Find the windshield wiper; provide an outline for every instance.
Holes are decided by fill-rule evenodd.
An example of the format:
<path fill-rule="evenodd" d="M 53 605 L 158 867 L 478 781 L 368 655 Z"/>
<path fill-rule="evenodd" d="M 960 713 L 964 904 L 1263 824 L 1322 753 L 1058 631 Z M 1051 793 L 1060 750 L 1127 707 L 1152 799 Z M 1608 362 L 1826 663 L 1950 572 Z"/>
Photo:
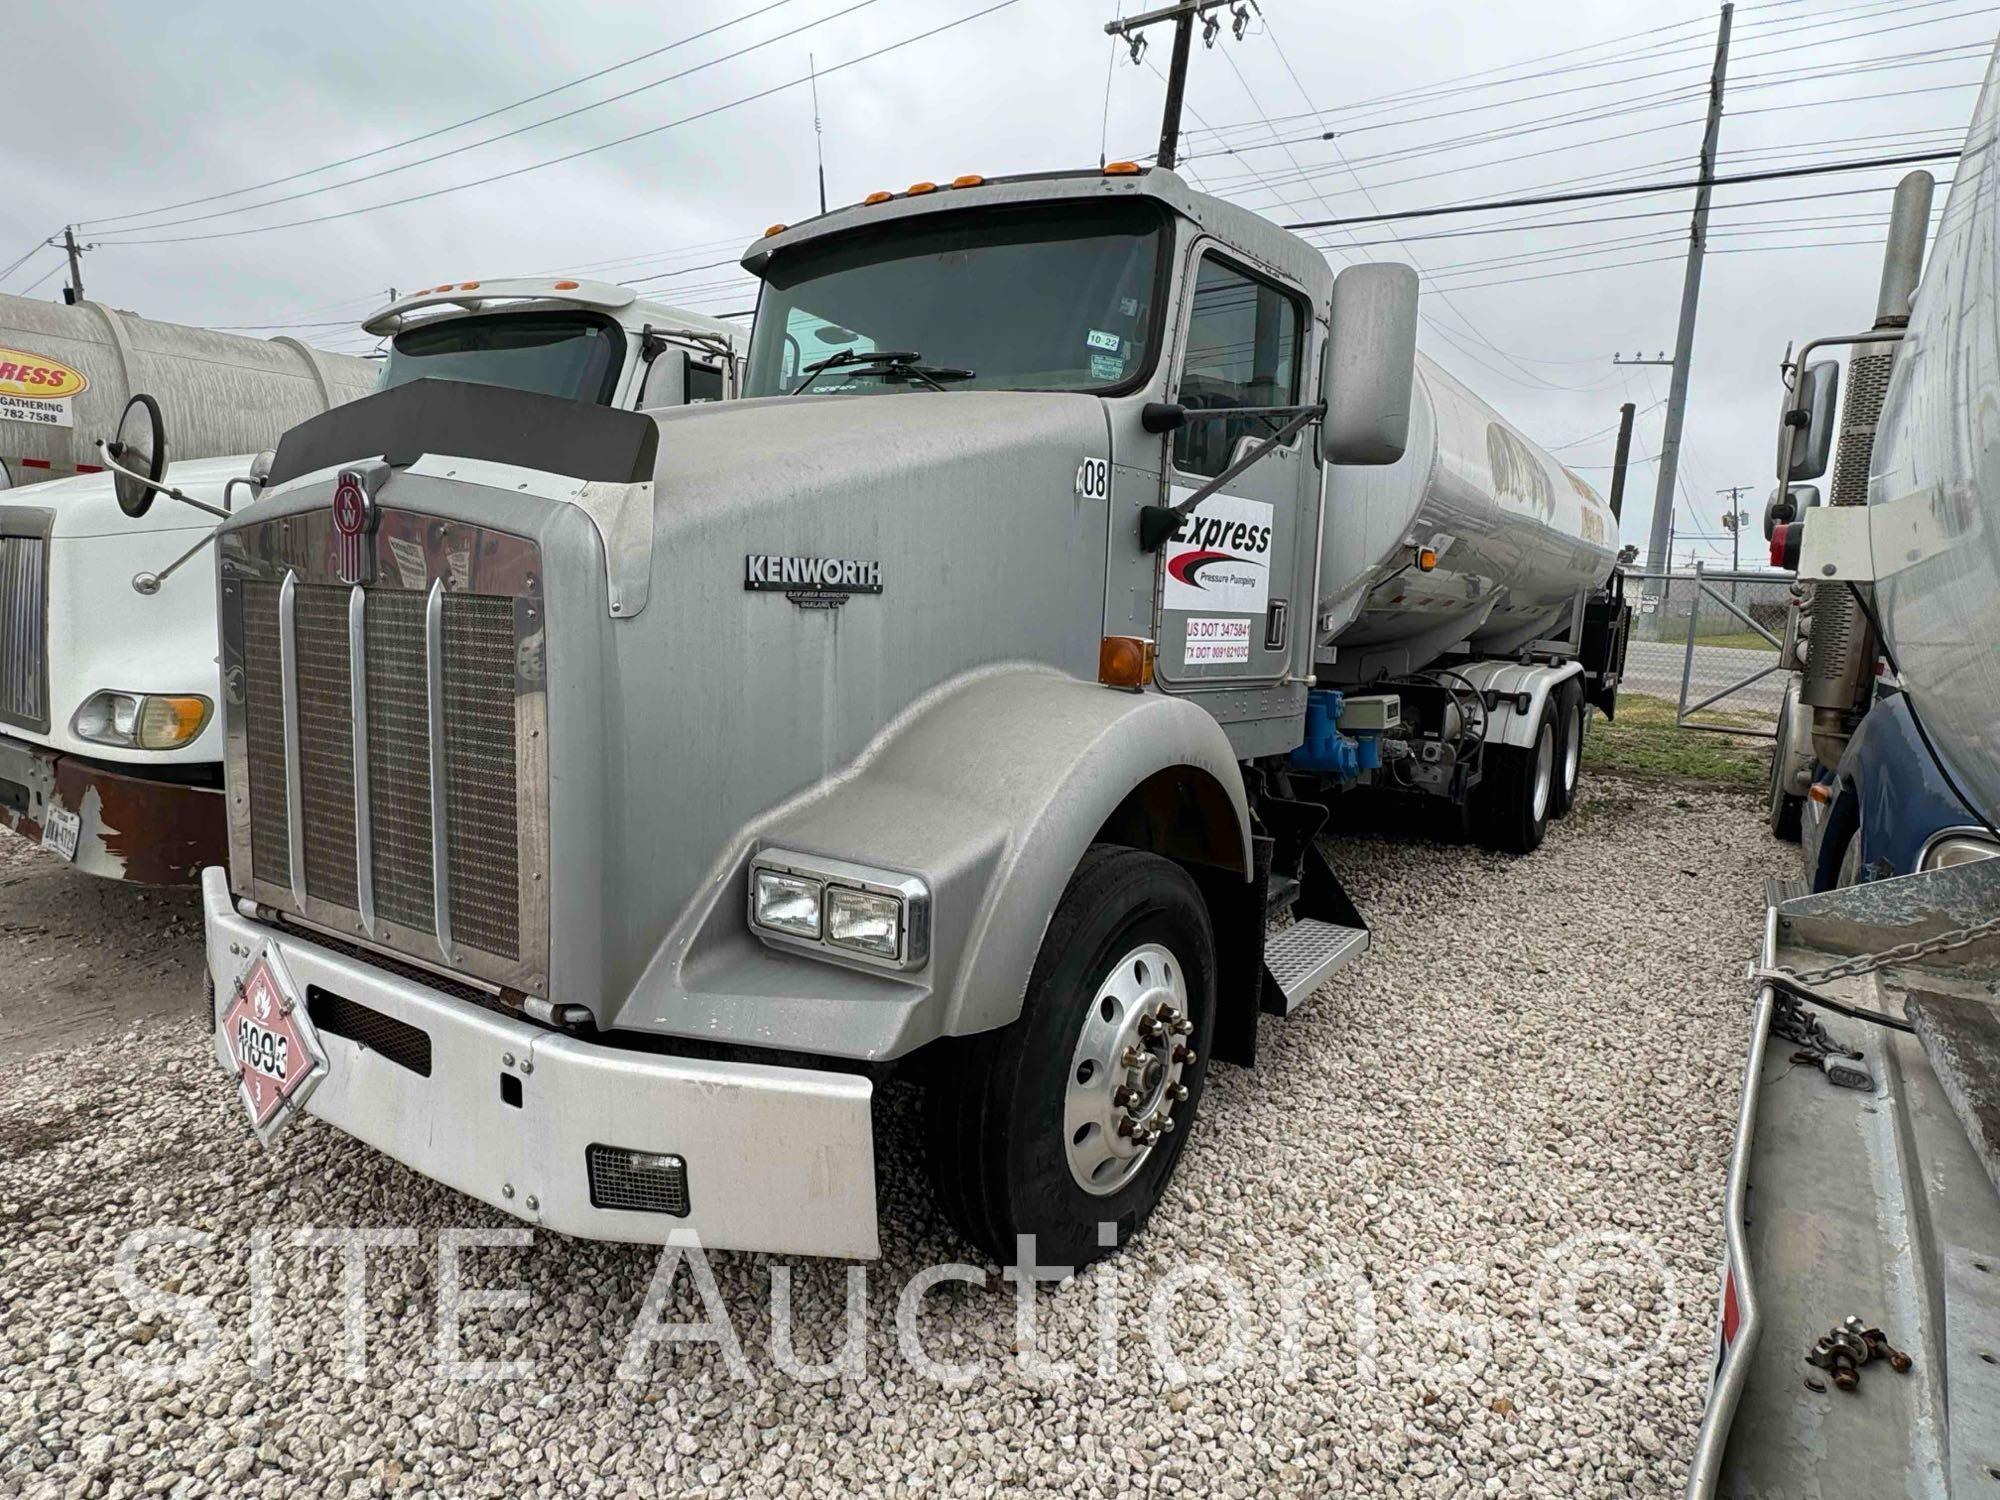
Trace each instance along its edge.
<path fill-rule="evenodd" d="M 806 367 L 803 379 L 787 394 L 801 394 L 824 372 L 837 368 L 852 367 L 856 373 L 877 373 L 896 372 L 916 377 L 932 388 L 941 391 L 946 390 L 945 381 L 960 381 L 974 378 L 976 372 L 968 368 L 924 365 L 920 351 L 844 350 Z"/>

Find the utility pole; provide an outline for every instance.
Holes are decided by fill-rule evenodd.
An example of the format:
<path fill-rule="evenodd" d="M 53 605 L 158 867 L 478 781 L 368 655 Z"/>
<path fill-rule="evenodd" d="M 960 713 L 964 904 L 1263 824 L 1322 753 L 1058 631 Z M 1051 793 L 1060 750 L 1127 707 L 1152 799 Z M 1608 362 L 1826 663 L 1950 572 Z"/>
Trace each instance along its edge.
<path fill-rule="evenodd" d="M 64 245 L 67 253 L 69 269 L 69 281 L 65 297 L 66 304 L 73 305 L 83 302 L 84 293 L 81 266 L 81 248 L 77 243 L 73 226 L 66 226 L 64 232 Z"/>
<path fill-rule="evenodd" d="M 1679 448 L 1681 442 L 1711 196 L 1725 89 L 1733 4 L 1725 3 L 1721 10 L 1714 65 L 1711 77 L 1707 119 L 1700 155 L 1696 200 L 1692 219 L 1674 359 L 1659 458 L 1658 480 L 1650 534 L 1650 550 L 1655 558 L 1661 557 L 1663 546 L 1671 563 L 1670 537 Z"/>
<path fill-rule="evenodd" d="M 1157 165 L 1170 169 L 1176 164 L 1186 78 L 1196 20 L 1227 4 L 1232 5 L 1236 16 L 1234 31 L 1239 40 L 1250 21 L 1247 0 L 1180 0 L 1178 3 L 1106 24 L 1105 33 L 1128 40 L 1133 61 L 1138 63 L 1145 48 L 1144 28 L 1167 21 L 1175 22 L 1174 44 L 1168 73 Z M 1204 40 L 1212 46 L 1219 22 L 1211 18 L 1204 23 Z"/>
<path fill-rule="evenodd" d="M 1734 486 L 1715 491 L 1719 495 L 1726 495 L 1729 500 L 1729 509 L 1723 517 L 1723 524 L 1730 534 L 1732 542 L 1732 573 L 1741 572 L 1740 545 L 1742 527 L 1749 514 L 1738 507 L 1740 495 L 1753 492 L 1750 486 Z M 1732 577 L 1730 584 L 1730 596 L 1732 603 L 1736 601 L 1737 581 Z"/>
<path fill-rule="evenodd" d="M 1612 470 L 1609 506 L 1615 521 L 1622 521 L 1622 507 L 1631 438 L 1636 409 L 1634 403 L 1629 401 L 1621 405 L 1619 428 Z"/>

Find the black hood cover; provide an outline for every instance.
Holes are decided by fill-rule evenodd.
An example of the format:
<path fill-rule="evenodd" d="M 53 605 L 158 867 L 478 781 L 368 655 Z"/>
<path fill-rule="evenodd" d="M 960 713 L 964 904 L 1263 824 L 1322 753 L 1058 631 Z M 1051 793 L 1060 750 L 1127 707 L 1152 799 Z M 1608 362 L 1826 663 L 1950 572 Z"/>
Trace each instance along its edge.
<path fill-rule="evenodd" d="M 425 454 L 481 459 L 570 476 L 580 480 L 620 483 L 647 482 L 654 477 L 658 432 L 654 419 L 637 413 L 507 387 L 427 378 L 401 385 L 328 410 L 288 430 L 279 441 L 267 486 L 351 461 L 382 458 L 395 467 L 405 467 Z"/>

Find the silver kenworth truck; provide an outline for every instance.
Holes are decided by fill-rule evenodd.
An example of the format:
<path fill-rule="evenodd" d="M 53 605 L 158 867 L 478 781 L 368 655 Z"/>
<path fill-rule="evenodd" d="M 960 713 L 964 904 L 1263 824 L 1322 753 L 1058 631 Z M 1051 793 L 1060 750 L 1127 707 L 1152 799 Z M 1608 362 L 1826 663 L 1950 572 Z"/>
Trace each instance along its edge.
<path fill-rule="evenodd" d="M 1625 624 L 1613 518 L 1593 492 L 1415 352 L 1416 280 L 1405 266 L 1331 269 L 1307 242 L 1166 172 L 1116 164 L 1097 172 L 921 185 L 763 236 L 743 261 L 764 282 L 740 401 L 642 414 L 455 381 L 416 381 L 307 421 L 283 438 L 263 500 L 218 537 L 230 864 L 203 875 L 217 1052 L 266 1142 L 303 1111 L 492 1206 L 566 1234 L 657 1243 L 685 1227 L 710 1246 L 865 1258 L 878 1252 L 874 1091 L 891 1074 L 923 1085 L 936 1196 L 963 1234 L 1006 1263 L 1030 1233 L 1038 1264 L 1082 1266 L 1143 1225 L 1191 1135 L 1211 1060 L 1252 1063 L 1261 1011 L 1284 1012 L 1368 944 L 1367 931 L 1315 844 L 1330 817 L 1439 810 L 1499 848 L 1526 853 L 1570 803 L 1589 704 L 1613 712 Z"/>

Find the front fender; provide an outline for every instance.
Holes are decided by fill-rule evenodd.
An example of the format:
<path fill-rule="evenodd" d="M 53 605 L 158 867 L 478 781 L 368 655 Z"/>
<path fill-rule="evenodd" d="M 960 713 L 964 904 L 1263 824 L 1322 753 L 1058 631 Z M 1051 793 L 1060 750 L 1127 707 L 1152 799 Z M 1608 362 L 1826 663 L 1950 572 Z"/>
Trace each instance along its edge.
<path fill-rule="evenodd" d="M 1215 863 L 1247 873 L 1252 868 L 1248 808 L 1240 772 L 1224 732 L 1206 711 L 1177 697 L 1114 690 L 1036 666 L 986 668 L 933 694 L 889 726 L 853 765 L 760 820 L 721 866 L 695 931 L 652 964 L 618 1022 L 719 1042 L 859 1060 L 891 1060 L 936 1039 L 998 1028 L 1017 1017 L 1044 932 L 1071 874 L 1095 836 L 1135 789 L 1160 771 L 1198 772 L 1222 791 L 1207 839 Z M 767 947 L 748 933 L 744 894 L 749 861 L 762 848 L 779 848 L 919 875 L 931 886 L 931 959 L 910 974 L 879 973 Z"/>
<path fill-rule="evenodd" d="M 1915 873 L 1926 845 L 1940 830 L 1967 822 L 1967 813 L 1932 761 L 1911 721 L 1908 699 L 1899 692 L 1880 695 L 1858 724 L 1843 754 L 1834 778 L 1859 825 L 1847 824 L 1862 841 L 1861 862 L 1864 878 L 1876 879 Z M 1847 842 L 1831 824 L 1823 840 L 1815 889 L 1832 887 Z"/>

